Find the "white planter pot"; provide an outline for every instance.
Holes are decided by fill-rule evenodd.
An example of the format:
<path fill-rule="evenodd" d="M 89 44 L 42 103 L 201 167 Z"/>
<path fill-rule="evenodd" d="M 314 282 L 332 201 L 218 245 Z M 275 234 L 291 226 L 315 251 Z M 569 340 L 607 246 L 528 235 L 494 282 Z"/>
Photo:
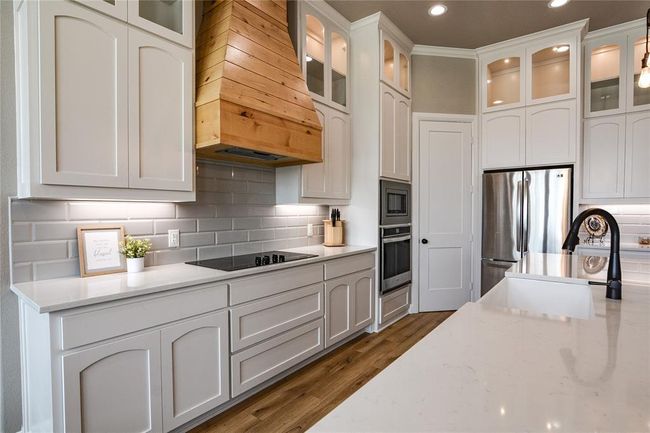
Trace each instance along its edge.
<path fill-rule="evenodd" d="M 126 259 L 127 265 L 127 270 L 129 273 L 133 273 L 142 272 L 144 269 L 144 258 L 128 258 Z"/>

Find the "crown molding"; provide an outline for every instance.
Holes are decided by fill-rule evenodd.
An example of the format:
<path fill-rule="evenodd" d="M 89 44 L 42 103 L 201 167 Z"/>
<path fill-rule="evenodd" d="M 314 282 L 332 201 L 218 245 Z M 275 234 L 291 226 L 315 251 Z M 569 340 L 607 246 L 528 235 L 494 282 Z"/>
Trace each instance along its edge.
<path fill-rule="evenodd" d="M 586 36 L 583 40 L 588 41 L 592 39 L 610 35 L 612 34 L 630 31 L 630 30 L 645 29 L 646 23 L 646 17 L 641 19 L 635 20 L 604 28 L 590 32 Z"/>
<path fill-rule="evenodd" d="M 351 24 L 348 20 L 331 6 L 323 0 L 298 0 L 298 3 L 306 4 L 337 25 L 346 31 L 350 31 Z"/>
<path fill-rule="evenodd" d="M 588 28 L 589 18 L 549 29 L 544 30 L 504 41 L 478 48 L 476 51 L 478 55 L 483 55 L 490 52 L 503 49 L 503 48 L 526 44 L 529 44 L 535 40 L 548 38 L 568 32 L 580 30 L 583 36 Z"/>
<path fill-rule="evenodd" d="M 386 15 L 381 12 L 376 12 L 376 13 L 351 23 L 350 30 L 355 30 L 366 27 L 370 25 L 374 25 L 391 37 L 410 54 L 414 44 Z"/>
<path fill-rule="evenodd" d="M 414 45 L 413 49 L 411 53 L 413 55 L 447 57 L 469 59 L 475 59 L 478 57 L 475 49 L 454 48 L 437 46 L 419 45 Z"/>

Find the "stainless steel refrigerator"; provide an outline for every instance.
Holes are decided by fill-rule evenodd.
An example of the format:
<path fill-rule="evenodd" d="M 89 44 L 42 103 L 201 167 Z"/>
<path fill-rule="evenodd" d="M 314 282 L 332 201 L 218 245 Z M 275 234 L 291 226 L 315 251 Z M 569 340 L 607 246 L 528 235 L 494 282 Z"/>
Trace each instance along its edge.
<path fill-rule="evenodd" d="M 572 169 L 567 167 L 542 169 L 490 172 L 483 173 L 483 224 L 482 247 L 481 291 L 482 296 L 501 280 L 508 269 L 528 252 L 560 253 L 563 242 L 569 230 L 572 216 Z"/>

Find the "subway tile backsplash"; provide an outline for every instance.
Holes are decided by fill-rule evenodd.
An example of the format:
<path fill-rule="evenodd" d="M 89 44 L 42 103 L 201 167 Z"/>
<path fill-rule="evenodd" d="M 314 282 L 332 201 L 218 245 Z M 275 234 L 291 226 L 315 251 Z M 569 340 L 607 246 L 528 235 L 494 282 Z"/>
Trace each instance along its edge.
<path fill-rule="evenodd" d="M 638 244 L 638 239 L 641 235 L 645 237 L 650 236 L 650 205 L 629 205 L 593 205 L 581 207 L 581 210 L 594 207 L 598 207 L 608 211 L 613 215 L 619 225 L 621 236 L 621 244 Z M 580 236 L 582 242 L 587 239 L 588 235 L 582 226 Z M 604 242 L 609 243 L 609 232 L 605 237 Z"/>
<path fill-rule="evenodd" d="M 328 213 L 327 206 L 275 206 L 275 170 L 225 163 L 200 161 L 196 180 L 197 190 L 197 202 L 181 204 L 161 203 L 14 200 L 11 206 L 12 224 L 13 282 L 21 282 L 80 275 L 75 228 L 80 225 L 106 223 L 123 225 L 127 234 L 152 240 L 153 250 L 146 258 L 147 265 L 160 265 L 269 250 L 321 244 L 323 240 L 322 220 Z M 180 229 L 180 248 L 167 249 L 167 233 L 168 229 Z M 314 237 L 307 237 L 307 223 L 314 224 Z"/>

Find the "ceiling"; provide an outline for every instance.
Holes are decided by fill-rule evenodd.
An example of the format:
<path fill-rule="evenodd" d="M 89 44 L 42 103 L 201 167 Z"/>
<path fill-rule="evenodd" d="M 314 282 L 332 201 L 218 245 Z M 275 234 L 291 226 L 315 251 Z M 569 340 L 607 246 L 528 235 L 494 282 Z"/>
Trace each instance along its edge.
<path fill-rule="evenodd" d="M 547 6 L 548 0 L 498 0 L 485 0 L 479 1 L 456 0 L 325 0 L 350 21 L 354 21 L 379 11 L 383 12 L 416 44 L 461 48 L 476 48 L 590 17 L 589 31 L 645 17 L 650 1 L 634 1 L 574 0 L 560 8 L 552 9 Z M 428 15 L 428 8 L 435 3 L 444 3 L 448 8 L 448 12 L 442 16 L 434 17 Z"/>

